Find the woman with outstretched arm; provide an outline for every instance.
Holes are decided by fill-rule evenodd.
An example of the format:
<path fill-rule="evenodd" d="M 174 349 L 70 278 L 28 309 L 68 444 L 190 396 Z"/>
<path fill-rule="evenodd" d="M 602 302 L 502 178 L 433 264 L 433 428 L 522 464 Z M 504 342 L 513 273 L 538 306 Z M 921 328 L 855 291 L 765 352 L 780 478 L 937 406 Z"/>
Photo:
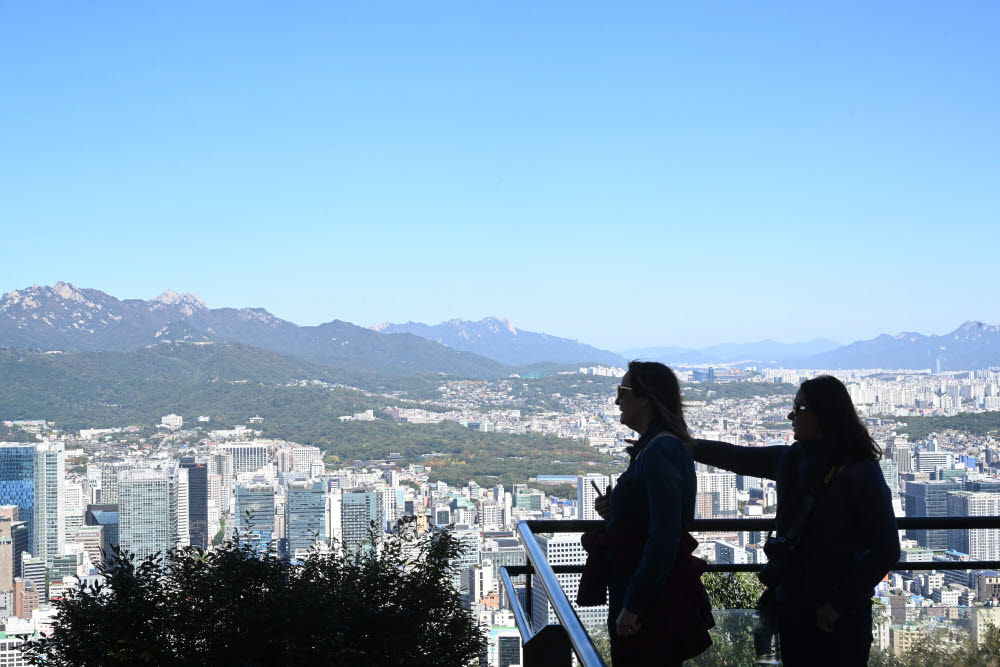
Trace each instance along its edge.
<path fill-rule="evenodd" d="M 820 376 L 801 383 L 788 417 L 793 423 L 795 442 L 790 446 L 746 447 L 708 440 L 691 440 L 689 447 L 695 461 L 744 475 L 775 480 L 777 489 L 776 538 L 766 550 L 770 562 L 761 577 L 771 590 L 784 665 L 867 665 L 872 639 L 872 590 L 899 560 L 900 552 L 897 528 L 889 491 L 877 462 L 882 454 L 858 416 L 846 387 L 833 376 Z"/>

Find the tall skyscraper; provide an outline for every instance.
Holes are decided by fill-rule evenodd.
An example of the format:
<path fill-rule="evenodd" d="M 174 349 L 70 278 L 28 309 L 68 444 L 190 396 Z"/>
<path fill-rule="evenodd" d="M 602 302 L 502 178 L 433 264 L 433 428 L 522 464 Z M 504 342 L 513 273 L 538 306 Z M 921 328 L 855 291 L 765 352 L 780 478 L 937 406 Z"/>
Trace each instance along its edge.
<path fill-rule="evenodd" d="M 263 553 L 269 544 L 274 543 L 275 495 L 274 490 L 270 484 L 253 484 L 249 485 L 237 485 L 235 496 L 235 522 L 237 534 L 240 540 L 248 543 L 256 553 Z"/>
<path fill-rule="evenodd" d="M 326 526 L 325 513 L 326 505 L 324 482 L 293 481 L 289 483 L 284 512 L 285 534 L 285 556 L 291 558 L 301 558 L 318 543 L 326 541 Z"/>
<path fill-rule="evenodd" d="M 65 455 L 64 444 L 60 442 L 40 443 L 36 445 L 35 482 L 35 532 L 34 555 L 42 557 L 47 563 L 65 550 L 64 478 L 65 474 Z"/>
<path fill-rule="evenodd" d="M 17 505 L 20 519 L 26 523 L 28 534 L 28 551 L 34 554 L 35 544 L 34 510 L 35 500 L 35 463 L 36 453 L 34 444 L 12 443 L 0 443 L 0 505 Z"/>
<path fill-rule="evenodd" d="M 189 504 L 188 470 L 179 465 L 171 466 L 171 474 L 177 477 L 177 548 L 190 546 L 190 527 Z"/>
<path fill-rule="evenodd" d="M 960 482 L 950 481 L 907 481 L 905 486 L 904 505 L 906 517 L 942 517 L 947 516 L 948 508 L 948 492 L 963 490 Z M 906 537 L 917 541 L 921 546 L 934 550 L 946 550 L 948 542 L 947 531 L 942 529 L 935 530 L 906 530 Z"/>
<path fill-rule="evenodd" d="M 180 464 L 182 468 L 187 470 L 188 480 L 188 501 L 190 540 L 191 545 L 203 549 L 208 547 L 210 537 L 208 527 L 208 467 L 202 463 L 197 463 L 193 456 L 182 458 Z"/>
<path fill-rule="evenodd" d="M 600 520 L 601 518 L 593 507 L 598 494 L 594 487 L 595 484 L 602 495 L 605 494 L 608 486 L 609 478 L 603 475 L 586 475 L 584 476 L 577 476 L 576 480 L 577 492 L 577 518 L 584 520 Z"/>
<path fill-rule="evenodd" d="M 119 542 L 122 549 L 134 553 L 139 560 L 158 552 L 164 555 L 177 545 L 178 524 L 177 517 L 177 500 L 178 484 L 177 475 L 166 469 L 137 469 L 124 471 L 119 475 L 118 484 L 119 510 Z"/>
<path fill-rule="evenodd" d="M 357 491 L 343 493 L 341 497 L 341 513 L 342 547 L 346 553 L 355 553 L 361 548 L 369 544 L 369 532 L 374 521 L 377 530 L 378 524 L 378 504 L 375 492 Z"/>

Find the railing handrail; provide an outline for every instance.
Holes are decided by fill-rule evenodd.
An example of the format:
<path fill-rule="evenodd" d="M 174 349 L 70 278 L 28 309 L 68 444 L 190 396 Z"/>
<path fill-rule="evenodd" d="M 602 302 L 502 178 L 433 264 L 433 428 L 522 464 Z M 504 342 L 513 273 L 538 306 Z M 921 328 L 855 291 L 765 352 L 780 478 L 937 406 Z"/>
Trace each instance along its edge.
<path fill-rule="evenodd" d="M 514 614 L 515 622 L 523 643 L 529 641 L 534 634 L 531 624 L 530 619 L 527 618 L 518 598 L 512 581 L 508 572 L 508 567 L 501 567 L 500 572 L 501 578 L 512 609 Z M 526 574 L 529 572 L 522 572 L 519 574 Z"/>
<path fill-rule="evenodd" d="M 511 576 L 536 575 L 543 590 L 583 667 L 606 667 L 556 577 L 556 573 L 582 573 L 583 565 L 549 565 L 536 540 L 534 535 L 550 533 L 584 532 L 605 522 L 598 520 L 542 520 L 518 521 L 516 529 L 528 560 L 527 565 L 502 567 L 500 571 L 505 589 L 512 602 L 516 624 L 523 641 L 528 641 L 535 633 L 516 596 Z M 1000 516 L 977 517 L 963 516 L 959 517 L 896 517 L 898 530 L 1000 529 Z M 690 532 L 722 532 L 769 531 L 775 528 L 775 518 L 750 518 L 746 519 L 702 519 L 693 521 L 689 527 Z M 1000 570 L 1000 561 L 901 561 L 891 570 Z M 754 572 L 763 569 L 763 564 L 709 564 L 707 570 L 711 572 Z"/>
<path fill-rule="evenodd" d="M 539 582 L 560 623 L 565 630 L 582 667 L 604 667 L 605 664 L 558 581 L 554 572 L 538 545 L 531 527 L 524 520 L 517 523 L 517 532 L 525 551 L 528 562 L 532 567 Z"/>
<path fill-rule="evenodd" d="M 1000 516 L 961 516 L 959 517 L 896 517 L 897 527 L 901 530 L 968 529 L 1000 529 Z M 744 519 L 696 519 L 689 526 L 690 532 L 736 532 L 773 530 L 776 520 L 772 518 L 746 518 Z M 582 532 L 601 524 L 602 520 L 564 520 L 542 519 L 524 521 L 535 534 L 546 533 Z"/>

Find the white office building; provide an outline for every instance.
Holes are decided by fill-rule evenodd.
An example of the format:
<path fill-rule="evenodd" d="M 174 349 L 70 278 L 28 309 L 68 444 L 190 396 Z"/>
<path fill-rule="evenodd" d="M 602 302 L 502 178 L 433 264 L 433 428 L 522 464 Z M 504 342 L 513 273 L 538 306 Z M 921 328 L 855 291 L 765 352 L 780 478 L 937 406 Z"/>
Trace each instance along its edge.
<path fill-rule="evenodd" d="M 266 444 L 253 442 L 249 443 L 237 443 L 220 445 L 219 450 L 229 453 L 232 457 L 232 471 L 236 474 L 256 471 L 267 466 L 268 448 Z"/>

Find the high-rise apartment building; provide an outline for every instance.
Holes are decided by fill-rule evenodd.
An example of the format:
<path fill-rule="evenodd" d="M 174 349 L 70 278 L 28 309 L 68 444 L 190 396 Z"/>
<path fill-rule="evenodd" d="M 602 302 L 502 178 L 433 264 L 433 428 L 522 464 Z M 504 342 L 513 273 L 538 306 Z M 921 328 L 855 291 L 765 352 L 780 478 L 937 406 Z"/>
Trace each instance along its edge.
<path fill-rule="evenodd" d="M 535 538 L 549 565 L 582 565 L 586 560 L 587 555 L 580 542 L 580 533 L 559 533 L 550 535 L 536 535 Z M 601 627 L 607 620 L 608 609 L 606 605 L 586 607 L 578 607 L 574 601 L 575 595 L 581 575 L 577 573 L 561 573 L 555 575 L 562 589 L 571 593 L 568 596 L 583 625 L 588 628 Z M 537 577 L 532 577 L 532 608 L 526 611 L 531 614 L 531 623 L 533 628 L 540 628 L 550 623 L 558 623 L 557 617 L 540 585 Z"/>
<path fill-rule="evenodd" d="M 326 541 L 326 510 L 325 487 L 324 482 L 293 481 L 289 483 L 284 510 L 285 536 L 285 556 L 291 558 L 301 558 L 318 543 Z"/>
<path fill-rule="evenodd" d="M 64 483 L 65 471 L 65 453 L 64 444 L 60 442 L 36 444 L 35 477 L 35 534 L 33 555 L 42 557 L 48 564 L 56 556 L 64 551 L 65 543 Z"/>
<path fill-rule="evenodd" d="M 209 491 L 208 486 L 208 468 L 206 464 L 197 462 L 193 456 L 181 457 L 180 466 L 187 471 L 188 483 L 188 505 L 190 540 L 191 545 L 205 550 L 209 543 L 208 508 Z"/>
<path fill-rule="evenodd" d="M 123 471 L 118 478 L 119 514 L 119 541 L 121 549 L 134 553 L 139 560 L 156 553 L 164 554 L 177 546 L 178 534 L 177 503 L 178 481 L 175 471 L 170 469 L 137 469 Z"/>
<path fill-rule="evenodd" d="M 606 493 L 609 481 L 609 477 L 602 475 L 586 475 L 576 477 L 577 497 L 577 519 L 588 520 L 601 520 L 593 506 L 598 495 L 598 488 L 601 495 Z"/>
<path fill-rule="evenodd" d="M 736 483 L 736 474 L 727 472 L 697 472 L 697 492 L 711 494 L 712 502 L 712 518 L 735 518 L 738 507 Z M 699 515 L 703 518 L 708 518 L 703 515 Z"/>
<path fill-rule="evenodd" d="M 967 554 L 974 560 L 1000 560 L 1000 529 L 955 529 L 948 531 L 948 548 Z M 956 491 L 947 493 L 947 515 L 956 517 L 965 516 L 1000 516 L 1000 493 Z"/>

